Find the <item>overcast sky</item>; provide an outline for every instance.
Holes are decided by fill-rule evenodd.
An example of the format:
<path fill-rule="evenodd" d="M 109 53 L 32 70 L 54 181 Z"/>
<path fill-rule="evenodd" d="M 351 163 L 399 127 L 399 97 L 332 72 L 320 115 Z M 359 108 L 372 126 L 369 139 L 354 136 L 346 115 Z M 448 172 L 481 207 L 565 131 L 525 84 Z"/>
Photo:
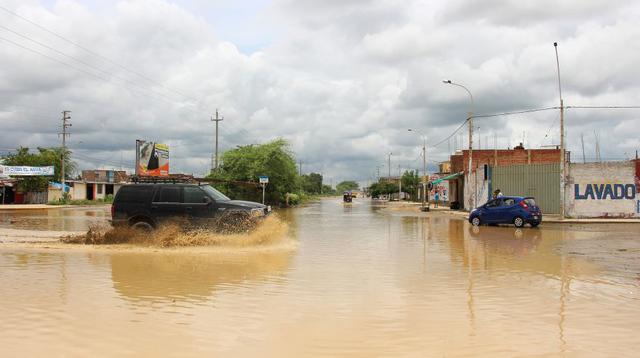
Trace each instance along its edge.
<path fill-rule="evenodd" d="M 289 141 L 305 172 L 323 172 L 327 182 L 353 179 L 364 183 L 373 178 L 377 165 L 386 174 L 387 153 L 392 152 L 392 174 L 403 168 L 421 168 L 421 137 L 406 130 L 411 127 L 426 134 L 430 167 L 467 142 L 466 129 L 445 140 L 464 120 L 471 106 L 468 94 L 461 88 L 441 83 L 444 78 L 465 85 L 474 95 L 476 115 L 556 106 L 560 104 L 553 42 L 558 41 L 564 101 L 567 106 L 640 106 L 640 2 L 607 0 L 472 1 L 282 0 L 229 1 L 225 0 L 58 1 L 0 0 L 0 152 L 18 147 L 58 146 L 61 110 L 72 110 L 70 147 L 81 169 L 133 167 L 135 139 L 145 139 L 170 144 L 172 172 L 203 174 L 209 171 L 215 127 L 210 120 L 217 107 L 225 119 L 220 125 L 221 150 L 282 137 Z M 566 111 L 568 148 L 574 161 L 582 159 L 581 138 L 583 134 L 587 159 L 595 157 L 595 139 L 598 134 L 602 157 L 617 160 L 633 157 L 639 148 L 640 109 L 599 110 L 571 109 Z M 514 146 L 524 138 L 526 148 L 559 143 L 559 110 L 475 120 L 475 142 L 485 148 Z"/>

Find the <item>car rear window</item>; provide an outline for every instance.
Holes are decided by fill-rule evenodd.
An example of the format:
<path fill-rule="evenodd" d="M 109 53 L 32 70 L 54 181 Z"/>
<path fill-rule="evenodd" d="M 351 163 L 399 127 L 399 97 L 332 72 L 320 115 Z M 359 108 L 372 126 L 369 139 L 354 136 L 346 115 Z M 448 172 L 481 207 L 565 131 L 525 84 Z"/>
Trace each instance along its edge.
<path fill-rule="evenodd" d="M 527 204 L 529 206 L 536 206 L 536 204 L 535 199 L 531 198 L 527 198 L 525 199 L 524 200 L 525 204 Z"/>
<path fill-rule="evenodd" d="M 148 202 L 152 193 L 153 188 L 149 186 L 126 186 L 121 188 L 118 192 L 117 199 L 118 202 L 129 203 L 144 203 Z"/>

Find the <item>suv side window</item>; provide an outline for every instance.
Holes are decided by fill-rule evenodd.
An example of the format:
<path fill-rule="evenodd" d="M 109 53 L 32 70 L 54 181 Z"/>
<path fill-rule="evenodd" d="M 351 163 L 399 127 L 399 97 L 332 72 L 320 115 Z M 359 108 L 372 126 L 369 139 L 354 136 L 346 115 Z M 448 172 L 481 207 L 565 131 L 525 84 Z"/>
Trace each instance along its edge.
<path fill-rule="evenodd" d="M 502 207 L 503 206 L 511 206 L 515 205 L 515 200 L 511 198 L 505 198 L 507 199 L 503 199 Z"/>
<path fill-rule="evenodd" d="M 118 192 L 116 198 L 117 202 L 128 203 L 137 203 L 142 204 L 148 202 L 150 197 L 151 197 L 153 188 L 149 186 L 123 186 Z"/>
<path fill-rule="evenodd" d="M 174 187 L 166 186 L 160 188 L 160 190 L 156 193 L 154 202 L 158 202 L 179 203 L 180 201 L 180 194 L 181 188 L 176 186 Z"/>
<path fill-rule="evenodd" d="M 205 199 L 207 197 L 205 193 L 198 187 L 192 187 L 186 186 L 188 187 L 184 187 L 183 196 L 183 203 L 197 203 L 201 204 L 206 202 Z"/>

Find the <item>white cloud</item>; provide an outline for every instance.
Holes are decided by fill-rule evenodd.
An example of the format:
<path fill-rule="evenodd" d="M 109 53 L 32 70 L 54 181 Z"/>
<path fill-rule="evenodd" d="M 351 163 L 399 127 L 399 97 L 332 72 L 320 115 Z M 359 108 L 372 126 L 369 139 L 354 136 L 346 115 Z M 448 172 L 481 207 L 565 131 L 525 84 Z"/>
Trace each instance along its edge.
<path fill-rule="evenodd" d="M 584 1 L 509 2 L 503 1 L 302 1 L 281 0 L 270 3 L 258 0 L 246 11 L 226 0 L 216 2 L 147 0 L 121 1 L 115 4 L 61 0 L 48 5 L 37 1 L 10 1 L 6 7 L 92 51 L 88 52 L 0 9 L 1 25 L 66 54 L 62 55 L 0 27 L 0 68 L 0 139 L 2 147 L 56 145 L 60 111 L 72 109 L 73 135 L 70 142 L 82 166 L 116 166 L 133 161 L 133 143 L 138 137 L 171 143 L 173 167 L 186 172 L 207 173 L 213 144 L 213 125 L 210 118 L 217 107 L 226 118 L 220 125 L 222 149 L 281 137 L 288 138 L 306 170 L 322 171 L 326 177 L 366 181 L 393 150 L 393 165 L 415 166 L 421 140 L 406 128 L 422 129 L 432 145 L 449 135 L 464 119 L 469 108 L 468 95 L 460 88 L 441 84 L 442 79 L 451 79 L 467 86 L 475 96 L 474 113 L 489 113 L 557 105 L 558 99 L 553 42 L 558 40 L 566 105 L 640 105 L 637 64 L 640 60 L 640 32 L 636 26 L 640 6 L 630 2 Z M 580 147 L 580 134 L 612 128 L 612 137 L 601 136 L 602 157 L 621 157 L 638 149 L 635 129 L 640 124 L 638 111 L 571 110 L 567 112 L 568 146 L 576 154 Z M 500 146 L 514 145 L 525 131 L 528 145 L 539 146 L 558 139 L 557 110 L 535 114 L 475 120 L 483 143 L 492 143 L 496 132 Z M 448 150 L 446 141 L 437 148 L 429 148 L 429 160 L 445 160 Z M 74 67 L 70 67 L 15 45 L 25 46 Z M 593 148 L 593 139 L 587 140 L 586 147 Z"/>

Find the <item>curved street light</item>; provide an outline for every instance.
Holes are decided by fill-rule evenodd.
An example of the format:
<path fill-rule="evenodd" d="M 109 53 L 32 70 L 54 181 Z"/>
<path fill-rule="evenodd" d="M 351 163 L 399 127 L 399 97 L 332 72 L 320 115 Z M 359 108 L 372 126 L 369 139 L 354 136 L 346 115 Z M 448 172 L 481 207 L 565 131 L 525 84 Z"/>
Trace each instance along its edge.
<path fill-rule="evenodd" d="M 471 104 L 468 114 L 469 141 L 469 163 L 468 168 L 469 176 L 471 176 L 472 166 L 473 142 L 473 119 L 474 101 L 473 96 L 471 92 L 468 88 L 463 85 L 453 82 L 450 80 L 442 80 L 443 83 L 463 88 L 469 95 Z M 477 203 L 477 189 L 474 189 L 474 196 L 472 202 L 470 203 L 471 208 L 475 207 L 475 203 Z"/>

